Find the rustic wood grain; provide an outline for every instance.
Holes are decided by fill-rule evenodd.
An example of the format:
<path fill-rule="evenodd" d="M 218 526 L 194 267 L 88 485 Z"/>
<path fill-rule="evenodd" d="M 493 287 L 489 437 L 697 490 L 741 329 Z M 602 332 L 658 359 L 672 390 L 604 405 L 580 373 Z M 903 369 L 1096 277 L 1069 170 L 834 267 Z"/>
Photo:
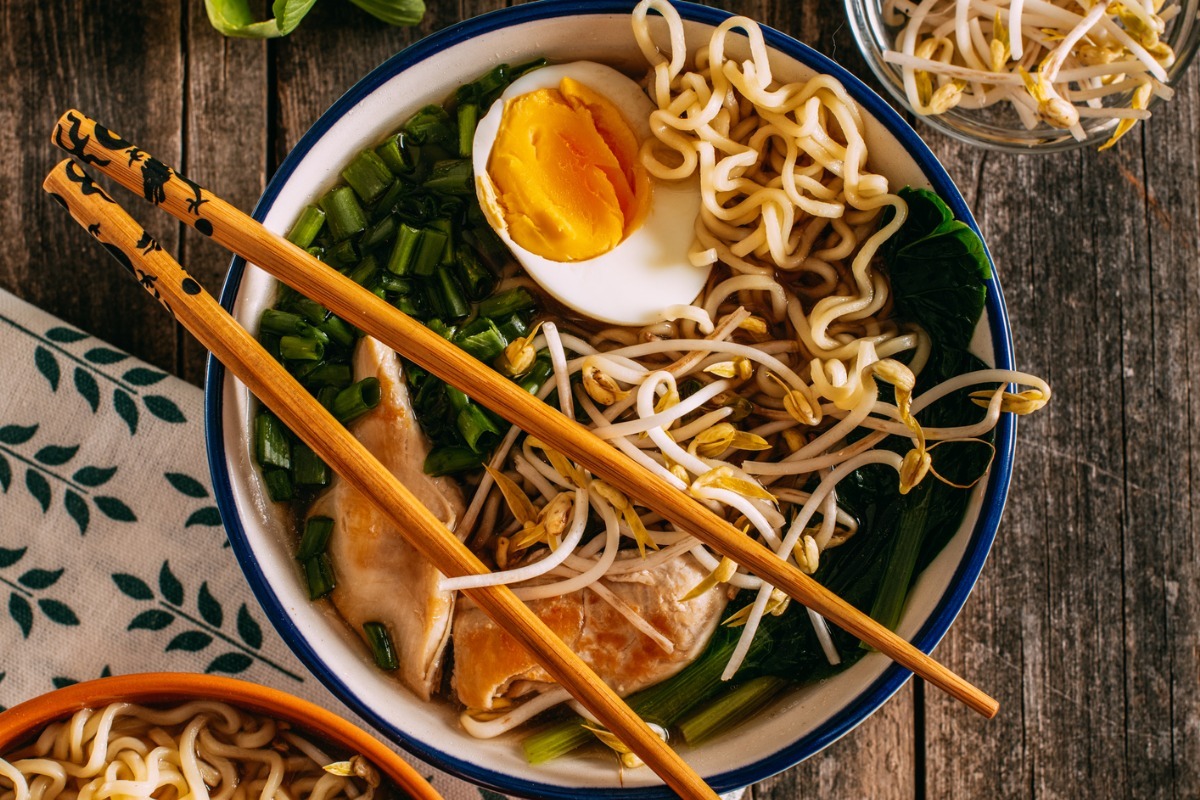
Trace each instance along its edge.
<path fill-rule="evenodd" d="M 1197 566 L 1200 511 L 1190 499 L 1200 490 L 1195 429 L 1200 429 L 1200 280 L 1200 85 L 1195 68 L 1175 98 L 1111 152 L 1084 151 L 1045 157 L 985 153 L 917 126 L 972 205 L 995 256 L 1009 305 L 1019 365 L 1048 377 L 1057 392 L 1051 406 L 1020 424 L 1017 466 L 1006 516 L 982 580 L 936 655 L 1001 699 L 1001 717 L 986 723 L 935 692 L 907 686 L 878 715 L 813 759 L 755 788 L 754 800 L 806 797 L 1186 798 L 1200 796 L 1200 579 Z M 0 251 L 0 286 L 158 365 L 199 382 L 203 357 L 35 188 L 57 155 L 45 140 L 59 111 L 77 105 L 234 201 L 249 207 L 271 171 L 324 109 L 369 69 L 416 39 L 457 20 L 511 4 L 502 0 L 429 0 L 430 14 L 415 30 L 387 29 L 343 0 L 323 0 L 292 37 L 268 44 L 224 40 L 208 27 L 200 3 L 128 2 L 114 15 L 99 6 L 0 0 L 1 123 L 18 138 L 17 155 L 0 162 L 0 229 L 8 246 Z M 836 59 L 874 85 L 844 26 L 841 2 L 735 1 L 715 4 L 762 20 Z M 129 206 L 211 291 L 218 288 L 228 258 L 145 207 Z"/>
<path fill-rule="evenodd" d="M 1007 514 L 983 580 L 938 655 L 966 674 L 989 674 L 1003 704 L 1000 719 L 980 726 L 931 693 L 927 698 L 926 778 L 929 797 L 1194 797 L 1198 791 L 1196 768 L 1197 661 L 1195 603 L 1195 535 L 1189 499 L 1192 471 L 1190 342 L 1195 341 L 1197 210 L 1196 80 L 1194 74 L 1171 105 L 1109 153 L 1083 152 L 1046 157 L 982 154 L 936 135 L 927 137 L 973 204 L 1001 272 L 1012 320 L 1018 364 L 1047 377 L 1057 393 L 1047 412 L 1022 421 L 1016 473 Z"/>
<path fill-rule="evenodd" d="M 120 13 L 112 13 L 104 4 L 44 3 L 33 0 L 17 0 L 0 5 L 0 98 L 0 127 L 19 144 L 0 163 L 0 183 L 4 188 L 0 216 L 5 245 L 0 260 L 0 286 L 83 330 L 94 333 L 166 370 L 175 368 L 176 332 L 170 319 L 147 304 L 138 289 L 111 268 L 104 254 L 39 189 L 42 178 L 60 157 L 48 140 L 57 116 L 68 107 L 85 108 L 115 131 L 133 131 L 167 158 L 179 158 L 182 69 L 179 5 L 145 0 L 122 3 Z M 178 227 L 160 218 L 148 222 L 166 249 L 176 248 Z"/>
<path fill-rule="evenodd" d="M 187 91 L 184 95 L 184 144 L 178 168 L 189 177 L 242 209 L 252 209 L 264 188 L 267 169 L 269 130 L 267 115 L 268 83 L 267 43 L 259 40 L 239 40 L 222 37 L 209 23 L 202 3 L 186 3 L 183 35 Z M 220 291 L 231 258 L 228 252 L 192 230 L 185 227 L 177 256 L 193 277 L 214 294 Z M 206 353 L 191 336 L 182 335 L 177 366 L 179 376 L 194 383 L 202 383 Z M 137 142 L 132 130 L 127 137 Z"/>

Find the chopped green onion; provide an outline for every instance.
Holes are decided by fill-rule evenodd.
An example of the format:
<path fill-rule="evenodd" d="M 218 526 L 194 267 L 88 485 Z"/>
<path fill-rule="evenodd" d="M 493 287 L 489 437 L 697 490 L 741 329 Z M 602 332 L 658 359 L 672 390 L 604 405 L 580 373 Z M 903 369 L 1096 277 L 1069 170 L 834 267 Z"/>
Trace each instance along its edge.
<path fill-rule="evenodd" d="M 511 79 L 509 65 L 501 63 L 472 83 L 461 88 L 458 98 L 460 102 L 481 101 L 502 90 L 507 86 Z"/>
<path fill-rule="evenodd" d="M 363 259 L 349 272 L 348 277 L 356 283 L 365 286 L 371 282 L 378 270 L 378 264 L 374 256 L 368 255 Z"/>
<path fill-rule="evenodd" d="M 326 254 L 326 262 L 336 269 L 340 269 L 355 263 L 358 259 L 358 254 L 351 240 L 346 239 L 329 248 Z"/>
<path fill-rule="evenodd" d="M 488 364 L 503 351 L 507 344 L 494 323 L 486 317 L 480 317 L 460 330 L 453 342 L 479 360 Z"/>
<path fill-rule="evenodd" d="M 445 392 L 451 407 L 456 414 L 472 404 L 471 398 L 463 392 L 455 387 L 445 384 Z"/>
<path fill-rule="evenodd" d="M 279 419 L 265 411 L 260 411 L 255 418 L 255 450 L 258 463 L 263 467 L 274 466 L 285 470 L 291 468 L 291 447 L 287 429 Z"/>
<path fill-rule="evenodd" d="M 454 474 L 480 467 L 486 458 L 486 454 L 476 452 L 467 447 L 457 446 L 438 447 L 431 451 L 425 460 L 423 469 L 426 474 L 432 476 L 440 476 Z"/>
<path fill-rule="evenodd" d="M 450 326 L 440 319 L 435 318 L 426 322 L 426 326 L 431 330 L 448 340 L 452 339 L 457 330 L 457 326 Z"/>
<path fill-rule="evenodd" d="M 293 452 L 293 463 L 292 476 L 295 484 L 303 486 L 324 486 L 328 484 L 330 479 L 330 470 L 323 460 L 310 448 L 302 442 L 296 445 Z"/>
<path fill-rule="evenodd" d="M 512 342 L 517 339 L 525 336 L 529 329 L 528 321 L 524 315 L 518 312 L 500 319 L 493 320 L 504 339 L 508 342 Z"/>
<path fill-rule="evenodd" d="M 380 219 L 365 231 L 360 241 L 360 247 L 366 250 L 380 246 L 392 241 L 395 235 L 398 221 L 394 215 L 388 214 Z"/>
<path fill-rule="evenodd" d="M 330 340 L 344 347 L 350 347 L 357 338 L 353 328 L 340 318 L 331 315 L 323 322 L 318 325 L 317 329 L 324 333 Z"/>
<path fill-rule="evenodd" d="M 489 452 L 499 442 L 500 432 L 488 417 L 484 410 L 479 405 L 471 404 L 461 409 L 456 418 L 456 427 L 466 443 L 473 451 L 480 453 Z"/>
<path fill-rule="evenodd" d="M 310 600 L 317 600 L 329 594 L 335 588 L 336 583 L 330 558 L 326 553 L 321 553 L 303 562 L 303 566 Z"/>
<path fill-rule="evenodd" d="M 418 275 L 427 277 L 434 275 L 441 260 L 448 238 L 446 234 L 432 227 L 427 227 L 423 231 L 413 259 L 412 271 Z"/>
<path fill-rule="evenodd" d="M 316 393 L 316 397 L 319 403 L 327 410 L 331 408 L 333 402 L 340 390 L 337 386 L 321 386 Z"/>
<path fill-rule="evenodd" d="M 505 317 L 515 312 L 533 308 L 536 304 L 535 298 L 522 286 L 518 286 L 483 300 L 479 305 L 478 311 L 481 316 L 493 319 Z"/>
<path fill-rule="evenodd" d="M 346 363 L 333 363 L 327 362 L 319 365 L 305 376 L 304 382 L 310 389 L 331 386 L 340 389 L 349 385 L 352 381 L 352 370 L 350 365 Z"/>
<path fill-rule="evenodd" d="M 359 153 L 342 172 L 342 176 L 364 202 L 371 203 L 380 197 L 388 188 L 394 179 L 392 172 L 384 161 L 372 150 L 367 149 Z"/>
<path fill-rule="evenodd" d="M 387 266 L 388 271 L 400 276 L 409 275 L 412 271 L 413 259 L 421 243 L 423 236 L 421 230 L 405 224 L 401 224 Z"/>
<path fill-rule="evenodd" d="M 321 361 L 293 361 L 286 364 L 287 369 L 297 380 L 302 382 L 306 380 L 308 375 L 320 367 L 325 362 Z"/>
<path fill-rule="evenodd" d="M 296 555 L 297 560 L 302 562 L 326 551 L 334 526 L 334 522 L 332 518 L 321 516 L 310 517 L 306 522 L 305 526 Z"/>
<path fill-rule="evenodd" d="M 441 317 L 446 316 L 447 312 L 437 280 L 424 280 L 419 283 L 420 294 L 430 315 L 434 317 Z"/>
<path fill-rule="evenodd" d="M 381 669 L 389 671 L 398 669 L 399 665 L 395 649 L 389 633 L 384 623 L 371 621 L 363 624 L 363 631 L 376 665 Z"/>
<path fill-rule="evenodd" d="M 431 104 L 426 106 L 416 113 L 405 125 L 405 132 L 412 136 L 418 143 L 436 142 L 447 143 L 456 141 L 453 125 L 446 111 L 440 106 Z"/>
<path fill-rule="evenodd" d="M 439 231 L 445 235 L 446 241 L 441 253 L 441 257 L 439 261 L 440 265 L 449 265 L 453 263 L 455 254 L 454 241 L 454 225 L 452 220 L 448 217 L 442 217 L 432 221 L 429 225 L 430 228 Z"/>
<path fill-rule="evenodd" d="M 470 314 L 470 307 L 464 298 L 457 279 L 449 269 L 442 269 L 437 274 L 440 284 L 442 304 L 447 318 L 456 320 L 464 318 Z"/>
<path fill-rule="evenodd" d="M 329 310 L 312 299 L 301 296 L 292 301 L 289 305 L 297 313 L 307 322 L 312 325 L 318 325 L 324 321 L 329 315 Z"/>
<path fill-rule="evenodd" d="M 349 186 L 338 186 L 323 197 L 319 202 L 320 207 L 324 210 L 331 234 L 334 240 L 340 242 L 366 229 L 367 219 L 353 189 Z"/>
<path fill-rule="evenodd" d="M 294 495 L 292 482 L 289 471 L 285 469 L 270 468 L 263 471 L 263 478 L 269 498 L 275 502 L 286 502 L 292 500 Z"/>
<path fill-rule="evenodd" d="M 422 319 L 428 316 L 425 311 L 416 295 L 402 295 L 393 300 L 393 305 L 401 311 L 417 319 Z"/>
<path fill-rule="evenodd" d="M 474 195 L 475 190 L 474 186 L 472 164 L 470 159 L 463 158 L 438 161 L 434 164 L 430 175 L 424 182 L 424 188 L 451 195 Z"/>
<path fill-rule="evenodd" d="M 534 70 L 547 66 L 549 62 L 543 56 L 522 64 L 510 70 L 510 80 L 514 80 Z"/>
<path fill-rule="evenodd" d="M 279 335 L 264 332 L 260 332 L 259 336 L 259 340 L 263 347 L 274 357 L 278 360 L 282 359 L 279 349 Z"/>
<path fill-rule="evenodd" d="M 412 290 L 412 284 L 410 280 L 399 277 L 386 270 L 381 272 L 376 278 L 377 285 L 389 292 L 400 294 L 409 294 Z"/>
<path fill-rule="evenodd" d="M 469 158 L 472 154 L 473 139 L 478 119 L 479 107 L 473 103 L 465 103 L 458 107 L 457 112 L 458 132 L 459 136 L 458 153 L 462 158 Z"/>
<path fill-rule="evenodd" d="M 411 172 L 413 168 L 413 163 L 406 147 L 405 134 L 401 132 L 394 135 L 375 148 L 375 152 L 393 173 L 398 175 Z"/>
<path fill-rule="evenodd" d="M 314 205 L 308 205 L 290 231 L 287 236 L 288 241 L 302 248 L 309 248 L 324 225 L 326 213 Z"/>
<path fill-rule="evenodd" d="M 376 407 L 381 399 L 381 390 L 379 380 L 373 377 L 369 377 L 355 383 L 340 391 L 334 400 L 330 410 L 334 417 L 343 423 L 347 423 Z"/>
<path fill-rule="evenodd" d="M 282 336 L 313 336 L 316 330 L 303 318 L 299 315 L 274 309 L 266 309 L 260 319 L 260 331 Z"/>
<path fill-rule="evenodd" d="M 482 300 L 488 296 L 495 287 L 497 279 L 495 275 L 478 257 L 472 250 L 459 247 L 456 255 L 462 282 L 468 298 L 474 301 Z"/>
<path fill-rule="evenodd" d="M 324 356 L 324 345 L 316 338 L 303 337 L 287 335 L 280 338 L 279 346 L 282 357 L 287 360 L 298 361 L 320 361 Z"/>
<path fill-rule="evenodd" d="M 377 223 L 384 218 L 395 214 L 397 207 L 407 194 L 414 188 L 402 178 L 398 178 L 392 182 L 384 193 L 373 205 L 370 209 L 370 218 L 373 223 Z"/>

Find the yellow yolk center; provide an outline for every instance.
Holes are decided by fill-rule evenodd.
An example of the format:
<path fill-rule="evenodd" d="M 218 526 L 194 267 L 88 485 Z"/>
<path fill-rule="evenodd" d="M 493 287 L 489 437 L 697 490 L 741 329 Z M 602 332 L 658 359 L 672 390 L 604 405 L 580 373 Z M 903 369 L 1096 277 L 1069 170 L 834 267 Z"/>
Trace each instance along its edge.
<path fill-rule="evenodd" d="M 488 173 L 497 191 L 497 199 L 511 238 L 526 250 L 555 261 L 576 261 L 591 258 L 611 250 L 643 220 L 649 207 L 650 180 L 637 158 L 639 141 L 617 108 L 600 94 L 570 78 L 564 78 L 557 89 L 539 89 L 508 101 L 488 164 Z"/>

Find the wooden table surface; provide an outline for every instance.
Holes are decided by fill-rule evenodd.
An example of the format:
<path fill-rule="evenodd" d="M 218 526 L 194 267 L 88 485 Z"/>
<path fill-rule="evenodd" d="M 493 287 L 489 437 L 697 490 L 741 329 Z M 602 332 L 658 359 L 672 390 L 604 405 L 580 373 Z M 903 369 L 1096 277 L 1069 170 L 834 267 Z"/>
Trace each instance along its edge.
<path fill-rule="evenodd" d="M 1200 477 L 1200 331 L 1198 161 L 1200 154 L 1200 81 L 1194 68 L 1176 96 L 1112 150 L 1025 157 L 990 153 L 951 141 L 917 124 L 972 206 L 996 259 L 1009 307 L 1019 366 L 1047 378 L 1056 391 L 1052 405 L 1020 424 L 1016 472 L 1005 519 L 981 581 L 936 655 L 999 698 L 1002 713 L 988 722 L 916 681 L 862 726 L 811 760 L 754 788 L 753 798 L 1192 798 L 1200 796 L 1200 569 L 1197 559 L 1200 507 L 1192 502 Z M 502 0 L 431 0 L 425 21 L 415 29 L 388 28 L 342 0 L 323 0 L 291 37 L 269 43 L 224 39 L 210 27 L 200 1 L 127 0 L 118 4 L 0 0 L 0 128 L 9 131 L 10 149 L 0 164 L 0 287 L 195 384 L 203 382 L 204 353 L 39 190 L 41 178 L 60 157 L 47 138 L 58 113 L 77 106 L 237 205 L 251 208 L 269 176 L 306 128 L 359 76 L 418 38 L 458 20 L 506 5 Z M 740 0 L 721 4 L 790 33 L 873 83 L 849 35 L 840 1 Z M 211 292 L 220 288 L 229 257 L 213 244 L 133 201 L 128 205 Z"/>

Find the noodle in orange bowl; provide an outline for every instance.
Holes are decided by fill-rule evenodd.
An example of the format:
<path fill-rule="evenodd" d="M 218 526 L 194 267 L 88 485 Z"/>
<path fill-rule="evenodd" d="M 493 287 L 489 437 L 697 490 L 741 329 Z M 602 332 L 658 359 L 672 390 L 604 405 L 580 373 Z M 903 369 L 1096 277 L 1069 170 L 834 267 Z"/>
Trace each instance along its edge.
<path fill-rule="evenodd" d="M 358 756 L 381 776 L 388 791 L 378 796 L 437 800 L 440 796 L 410 765 L 368 733 L 322 707 L 278 690 L 230 678 L 188 673 L 147 673 L 111 677 L 79 683 L 36 697 L 0 713 L 0 797 L 29 797 L 29 785 L 15 789 L 16 784 L 43 776 L 37 797 L 51 797 L 78 784 L 101 780 L 113 791 L 136 797 L 140 792 L 162 798 L 162 790 L 186 793 L 188 772 L 214 790 L 214 796 L 238 797 L 233 775 L 223 776 L 224 782 L 201 771 L 215 768 L 197 763 L 196 740 L 213 733 L 236 737 L 239 723 L 252 719 L 255 729 L 246 733 L 265 754 L 257 756 L 252 748 L 215 744 L 223 758 L 268 761 L 278 759 L 279 769 L 263 786 L 273 792 L 287 776 L 278 752 L 292 741 L 299 744 L 296 755 L 321 758 L 336 751 L 336 762 Z M 161 729 L 134 748 L 121 767 L 109 767 L 115 751 L 131 748 L 132 735 L 126 721 L 146 720 L 143 730 Z M 333 798 L 340 795 L 332 774 L 318 791 L 314 785 L 321 777 L 310 779 L 303 796 Z M 162 729 L 183 723 L 192 748 L 170 746 Z M 137 775 L 138 752 L 147 758 L 145 774 Z M 166 776 L 177 771 L 174 785 Z M 21 758 L 32 759 L 24 770 Z M 248 799 L 259 795 L 242 790 Z M 322 774 L 315 760 L 313 773 Z M 59 779 L 68 784 L 55 788 Z"/>

